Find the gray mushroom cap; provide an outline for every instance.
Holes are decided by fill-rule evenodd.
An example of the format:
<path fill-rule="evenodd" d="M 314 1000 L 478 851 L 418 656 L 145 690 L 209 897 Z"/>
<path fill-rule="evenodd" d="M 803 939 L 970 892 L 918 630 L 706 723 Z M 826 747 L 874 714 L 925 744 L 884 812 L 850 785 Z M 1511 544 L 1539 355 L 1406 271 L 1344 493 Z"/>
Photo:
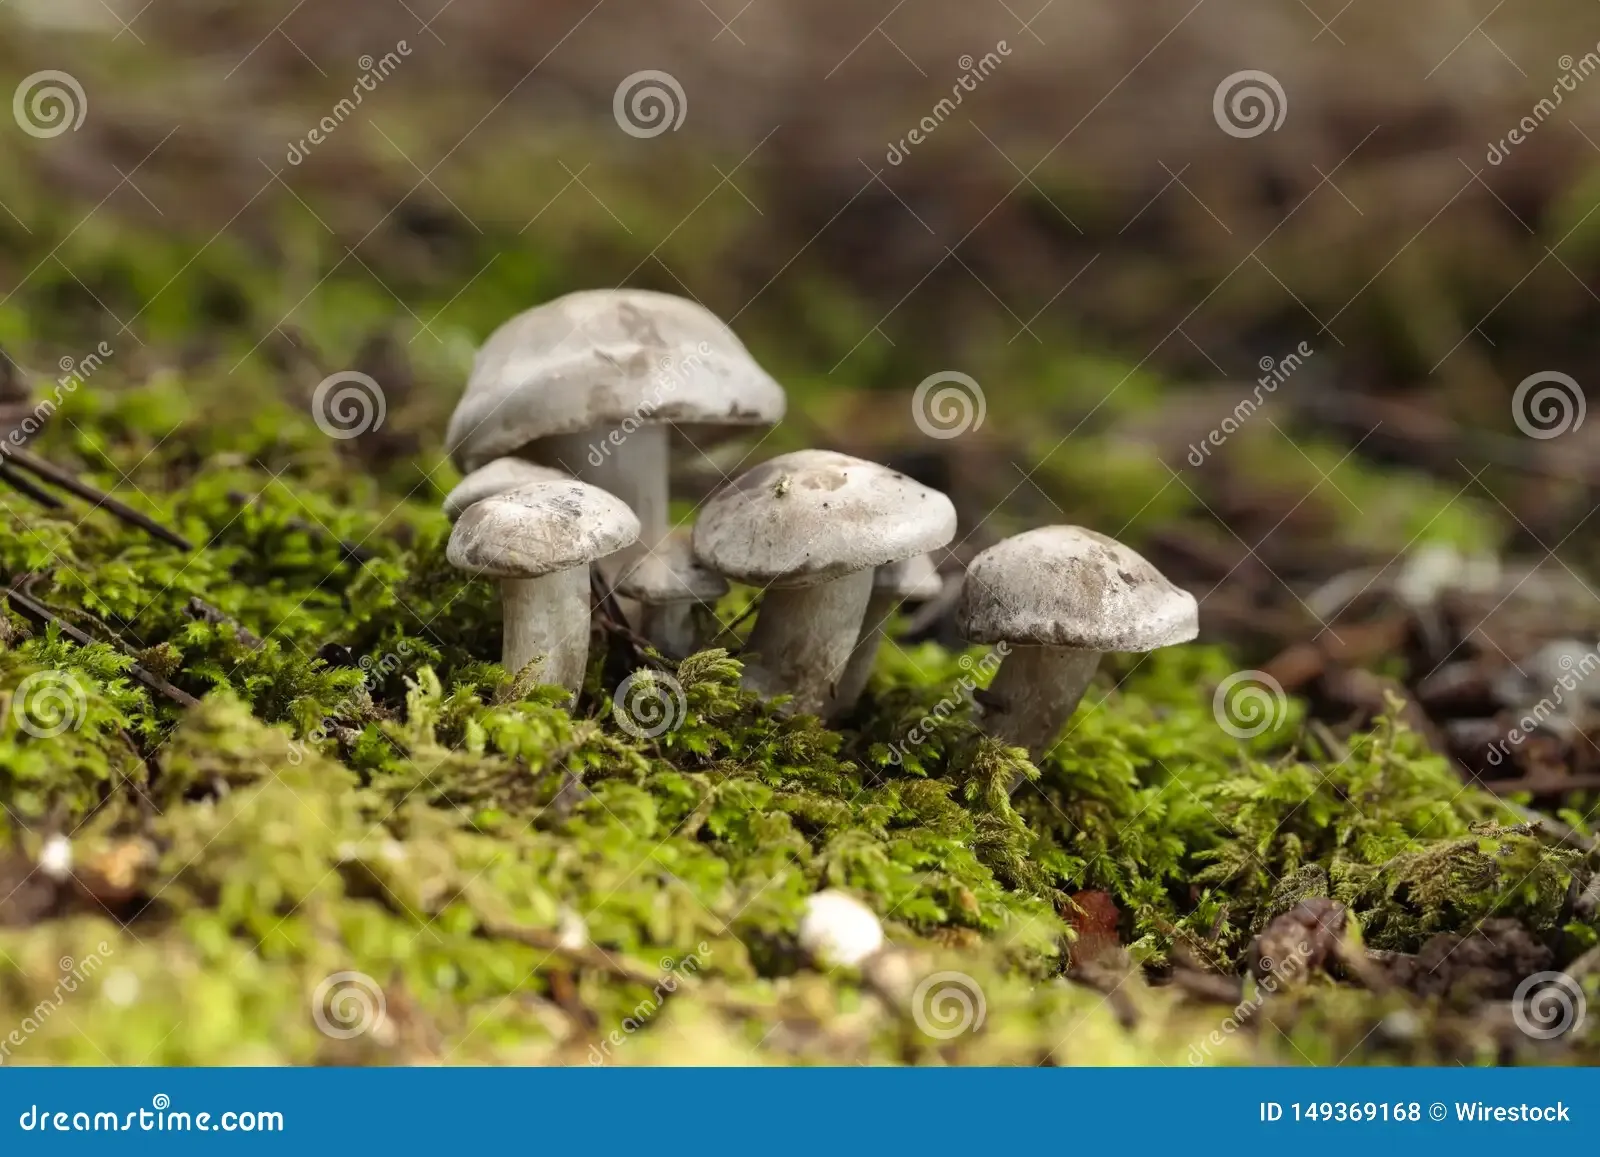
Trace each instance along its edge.
<path fill-rule="evenodd" d="M 1003 541 L 978 555 L 968 570 L 957 611 L 957 624 L 966 638 L 976 642 L 1052 646 L 1103 652 L 1143 652 L 1193 639 L 1198 634 L 1198 608 L 1193 596 L 1174 585 L 1141 555 L 1113 539 L 1082 527 L 1054 526 L 1033 530 Z"/>
<path fill-rule="evenodd" d="M 728 592 L 729 586 L 725 578 L 695 561 L 687 535 L 674 535 L 656 549 L 631 562 L 616 580 L 616 594 L 652 605 L 690 602 L 697 603 L 713 603 Z"/>
<path fill-rule="evenodd" d="M 467 475 L 445 498 L 442 505 L 443 511 L 452 522 L 456 521 L 468 508 L 484 499 L 509 492 L 533 483 L 566 480 L 570 477 L 558 469 L 541 466 L 516 457 L 501 457 L 493 460 Z"/>
<path fill-rule="evenodd" d="M 623 501 L 595 486 L 573 480 L 535 483 L 479 502 L 467 509 L 456 524 L 446 551 L 449 563 L 474 574 L 499 578 L 535 578 L 589 563 L 634 543 L 641 529 L 638 519 Z"/>
<path fill-rule="evenodd" d="M 709 499 L 698 518 L 693 537 L 694 553 L 701 562 L 732 579 L 757 585 L 803 587 L 822 584 L 865 569 L 900 561 L 950 543 L 956 531 L 957 515 L 948 497 L 886 467 L 831 451 L 805 450 L 777 457 L 740 476 Z"/>
<path fill-rule="evenodd" d="M 637 290 L 597 290 L 571 294 L 518 315 L 495 331 L 480 350 L 464 395 L 449 424 L 445 441 L 456 463 L 467 471 L 538 439 L 611 425 L 629 420 L 718 426 L 771 425 L 784 416 L 784 390 L 756 362 L 724 322 L 693 301 L 666 294 Z"/>
<path fill-rule="evenodd" d="M 879 567 L 874 576 L 874 592 L 886 594 L 908 602 L 924 602 L 937 596 L 943 588 L 943 580 L 930 554 L 923 553 L 898 562 Z"/>

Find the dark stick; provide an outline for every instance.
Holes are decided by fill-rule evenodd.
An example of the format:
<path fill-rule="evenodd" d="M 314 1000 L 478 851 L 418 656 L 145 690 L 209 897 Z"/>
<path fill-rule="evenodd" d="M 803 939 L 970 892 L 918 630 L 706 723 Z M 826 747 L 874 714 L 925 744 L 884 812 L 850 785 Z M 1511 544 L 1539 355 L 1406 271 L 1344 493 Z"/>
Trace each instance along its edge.
<path fill-rule="evenodd" d="M 138 511 L 79 479 L 74 475 L 23 449 L 14 449 L 7 454 L 10 463 L 24 469 L 138 527 L 156 537 L 184 551 L 193 550 L 192 544 L 180 535 Z"/>
<path fill-rule="evenodd" d="M 53 494 L 29 481 L 4 465 L 0 463 L 0 479 L 26 497 L 48 509 L 62 509 L 65 504 Z"/>

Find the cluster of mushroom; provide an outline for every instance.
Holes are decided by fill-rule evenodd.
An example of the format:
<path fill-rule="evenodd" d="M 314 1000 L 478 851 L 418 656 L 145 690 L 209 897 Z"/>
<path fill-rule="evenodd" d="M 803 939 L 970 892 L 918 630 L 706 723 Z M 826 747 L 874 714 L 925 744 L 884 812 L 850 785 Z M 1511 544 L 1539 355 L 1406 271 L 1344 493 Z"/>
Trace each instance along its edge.
<path fill-rule="evenodd" d="M 957 530 L 956 512 L 946 496 L 886 467 L 831 451 L 805 450 L 776 457 L 735 478 L 705 502 L 689 538 L 672 532 L 668 505 L 673 428 L 698 448 L 728 432 L 781 420 L 785 394 L 720 320 L 694 302 L 647 291 L 611 290 L 575 293 L 515 317 L 488 338 L 447 432 L 447 445 L 465 477 L 444 503 L 456 525 L 447 552 L 452 565 L 502 582 L 505 668 L 578 692 L 590 646 L 590 566 L 661 653 L 682 658 L 707 642 L 712 607 L 734 581 L 762 588 L 761 607 L 744 651 L 746 685 L 766 696 L 789 695 L 792 709 L 838 719 L 854 706 L 870 675 L 888 619 L 900 603 L 931 598 L 942 586 L 930 552 L 949 546 Z M 1005 540 L 976 557 L 963 580 L 957 621 L 967 639 L 1009 647 L 982 708 L 986 730 L 1038 759 L 1078 704 L 1104 651 L 1147 651 L 1196 636 L 1196 602 L 1129 548 L 1091 530 L 1057 525 Z"/>

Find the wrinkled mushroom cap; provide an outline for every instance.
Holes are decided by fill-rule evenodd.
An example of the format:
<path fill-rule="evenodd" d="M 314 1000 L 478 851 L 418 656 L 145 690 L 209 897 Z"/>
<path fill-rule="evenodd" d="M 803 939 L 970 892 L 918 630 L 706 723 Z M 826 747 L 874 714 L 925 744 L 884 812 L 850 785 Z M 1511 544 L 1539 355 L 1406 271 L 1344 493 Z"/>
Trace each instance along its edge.
<path fill-rule="evenodd" d="M 908 602 L 924 602 L 936 597 L 943 588 L 943 581 L 931 556 L 923 553 L 898 562 L 879 567 L 874 574 L 874 590 L 881 594 L 889 594 Z"/>
<path fill-rule="evenodd" d="M 503 457 L 492 461 L 467 475 L 445 498 L 442 505 L 443 511 L 452 522 L 456 521 L 466 509 L 484 499 L 505 493 L 536 482 L 568 480 L 569 476 L 560 470 L 535 464 L 519 458 Z"/>
<path fill-rule="evenodd" d="M 571 294 L 518 315 L 494 332 L 478 353 L 468 386 L 449 424 L 445 441 L 455 462 L 467 471 L 538 439 L 636 420 L 714 426 L 771 425 L 782 418 L 786 406 L 784 390 L 758 365 L 727 325 L 697 303 L 671 295 L 639 290 L 597 290 Z"/>
<path fill-rule="evenodd" d="M 1054 646 L 1105 652 L 1143 652 L 1193 639 L 1198 631 L 1198 608 L 1193 596 L 1172 584 L 1142 556 L 1112 538 L 1081 527 L 1055 526 L 1037 529 L 1003 541 L 979 554 L 967 572 L 957 610 L 957 624 L 964 637 L 975 642 Z"/>
<path fill-rule="evenodd" d="M 693 534 L 694 553 L 702 563 L 731 578 L 756 585 L 799 587 L 821 584 L 864 569 L 883 566 L 949 544 L 956 531 L 956 513 L 948 497 L 886 467 L 831 451 L 805 450 L 778 457 L 752 469 L 716 493 L 704 506 Z"/>
<path fill-rule="evenodd" d="M 728 583 L 722 576 L 700 565 L 694 558 L 688 536 L 675 534 L 652 551 L 632 561 L 617 579 L 615 589 L 617 594 L 646 604 L 657 605 L 689 602 L 714 603 L 729 591 Z"/>
<path fill-rule="evenodd" d="M 600 488 L 573 480 L 535 483 L 479 502 L 468 508 L 456 524 L 446 551 L 450 564 L 478 575 L 499 578 L 534 578 L 582 565 L 611 554 L 635 542 L 640 532 L 639 520 L 624 502 Z"/>

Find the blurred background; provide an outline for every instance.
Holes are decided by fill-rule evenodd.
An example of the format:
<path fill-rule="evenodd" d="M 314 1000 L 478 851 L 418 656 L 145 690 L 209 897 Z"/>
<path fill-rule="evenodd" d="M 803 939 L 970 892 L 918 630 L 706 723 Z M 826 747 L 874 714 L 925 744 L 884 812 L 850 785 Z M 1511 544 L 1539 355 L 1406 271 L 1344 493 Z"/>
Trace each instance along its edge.
<path fill-rule="evenodd" d="M 1569 730 L 1491 767 L 1481 754 L 1502 735 L 1558 645 L 1593 649 L 1600 627 L 1586 577 L 1600 557 L 1585 529 L 1600 471 L 1600 421 L 1583 422 L 1583 387 L 1596 376 L 1600 228 L 1600 8 L 1580 0 L 1296 0 L 538 0 L 7 0 L 0 4 L 0 62 L 18 131 L 0 131 L 0 340 L 16 381 L 42 383 L 104 341 L 115 353 L 96 390 L 175 380 L 217 421 L 246 420 L 263 397 L 303 409 L 326 374 L 358 368 L 384 385 L 387 424 L 339 450 L 395 494 L 432 502 L 455 480 L 438 447 L 478 342 L 511 314 L 576 288 L 628 285 L 693 296 L 724 317 L 790 391 L 790 418 L 768 437 L 679 480 L 686 508 L 741 463 L 811 444 L 892 462 L 953 494 L 964 522 L 948 571 L 999 537 L 1042 522 L 1079 522 L 1126 539 L 1201 598 L 1206 637 L 1230 643 L 1330 719 L 1371 716 L 1396 687 L 1422 706 L 1418 721 L 1467 768 L 1543 794 L 1589 784 L 1600 768 L 1583 706 Z"/>

